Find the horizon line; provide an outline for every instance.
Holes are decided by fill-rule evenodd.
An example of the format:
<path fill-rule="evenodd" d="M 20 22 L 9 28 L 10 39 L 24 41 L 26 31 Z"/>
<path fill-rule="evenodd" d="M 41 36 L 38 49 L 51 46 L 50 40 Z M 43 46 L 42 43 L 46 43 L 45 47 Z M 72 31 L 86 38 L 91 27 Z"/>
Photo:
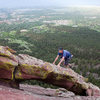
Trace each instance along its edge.
<path fill-rule="evenodd" d="M 66 6 L 22 6 L 16 7 L 18 6 L 14 7 L 0 7 L 0 9 L 2 9 L 9 8 L 7 9 L 12 8 L 36 8 L 34 7 L 41 8 L 42 7 L 43 8 L 56 7 L 62 8 L 71 7 L 100 7 L 99 5 L 68 5 Z"/>

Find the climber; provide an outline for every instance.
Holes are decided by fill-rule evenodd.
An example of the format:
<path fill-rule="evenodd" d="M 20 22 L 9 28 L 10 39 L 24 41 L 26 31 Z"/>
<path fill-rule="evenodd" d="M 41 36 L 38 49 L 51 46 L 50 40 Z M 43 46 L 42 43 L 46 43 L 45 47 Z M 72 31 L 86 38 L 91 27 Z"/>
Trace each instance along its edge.
<path fill-rule="evenodd" d="M 74 55 L 70 55 L 72 54 L 68 51 L 67 50 L 63 50 L 63 48 L 59 48 L 57 57 L 55 59 L 53 63 L 54 65 L 60 56 L 61 59 L 57 66 L 60 67 L 60 66 L 63 62 L 63 66 L 64 65 L 67 67 L 72 65 L 70 64 L 69 63 L 69 62 L 73 56 Z"/>

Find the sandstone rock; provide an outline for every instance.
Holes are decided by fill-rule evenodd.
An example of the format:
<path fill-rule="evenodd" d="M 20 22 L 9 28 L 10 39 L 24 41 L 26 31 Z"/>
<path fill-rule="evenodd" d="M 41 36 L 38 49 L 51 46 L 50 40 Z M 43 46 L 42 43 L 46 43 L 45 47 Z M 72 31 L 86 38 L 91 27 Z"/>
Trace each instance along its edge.
<path fill-rule="evenodd" d="M 92 96 L 90 95 L 96 96 L 100 96 L 100 89 L 96 86 L 90 83 L 88 83 L 86 82 L 84 77 L 76 73 L 71 69 L 69 68 L 57 67 L 57 66 L 47 62 L 45 62 L 39 59 L 37 59 L 28 55 L 22 54 L 17 55 L 19 56 L 14 55 L 15 51 L 14 51 L 8 47 L 6 47 L 0 46 L 0 81 L 3 81 L 3 84 L 6 84 L 8 81 L 9 86 L 17 88 L 20 85 L 18 85 L 20 82 L 21 81 L 32 79 L 38 80 L 53 84 L 57 86 L 59 86 L 73 92 L 77 95 L 87 95 Z M 63 93 L 62 95 L 64 96 L 65 94 Z M 59 95 L 59 92 L 58 93 Z"/>
<path fill-rule="evenodd" d="M 18 69 L 15 76 L 16 79 L 34 79 L 39 80 L 53 84 L 57 86 L 63 87 L 64 88 L 75 93 L 75 94 L 82 95 L 86 95 L 86 92 L 88 95 L 93 95 L 100 96 L 100 89 L 97 87 L 89 83 L 87 83 L 85 82 L 85 78 L 74 72 L 72 69 L 68 68 L 69 69 L 63 68 L 64 67 L 58 68 L 57 66 L 43 61 L 35 58 L 28 55 L 20 54 L 19 56 L 18 54 L 19 60 L 19 64 Z M 94 90 L 94 93 L 92 93 L 90 94 L 90 89 L 93 92 Z M 99 92 L 97 94 L 97 92 L 95 93 L 95 90 Z"/>
<path fill-rule="evenodd" d="M 16 66 L 18 66 L 18 63 L 17 56 L 13 55 L 12 52 L 15 52 L 11 49 L 8 50 L 8 47 L 6 47 L 0 46 L 0 78 L 5 79 L 13 79 L 13 73 Z"/>
<path fill-rule="evenodd" d="M 64 92 L 65 95 L 63 96 L 55 95 L 58 90 L 54 89 L 50 89 L 46 88 L 48 89 L 41 87 L 37 86 L 25 85 L 22 84 L 21 83 L 20 88 L 24 90 L 20 90 L 16 89 L 3 86 L 0 85 L 0 100 L 100 100 L 100 97 L 95 97 L 89 96 L 91 97 L 87 96 L 88 97 L 84 96 L 74 96 L 76 95 L 70 96 L 66 96 L 68 91 Z M 61 92 L 63 95 L 63 91 L 61 90 L 58 91 Z"/>
<path fill-rule="evenodd" d="M 56 97 L 65 97 L 63 98 L 71 97 L 75 96 L 75 94 L 66 90 L 66 89 L 61 88 L 57 89 L 44 88 L 39 86 L 25 85 L 21 84 L 20 87 L 22 89 L 25 91 L 26 91 L 37 94 L 42 95 Z"/>

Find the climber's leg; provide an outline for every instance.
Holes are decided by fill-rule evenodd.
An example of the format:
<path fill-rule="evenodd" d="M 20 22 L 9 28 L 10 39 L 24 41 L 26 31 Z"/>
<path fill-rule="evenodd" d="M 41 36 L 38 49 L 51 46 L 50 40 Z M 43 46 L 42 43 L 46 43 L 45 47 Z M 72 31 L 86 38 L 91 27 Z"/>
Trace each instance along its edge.
<path fill-rule="evenodd" d="M 66 59 L 65 60 L 65 67 L 68 68 L 73 66 L 69 63 L 71 59 L 71 57 Z"/>
<path fill-rule="evenodd" d="M 72 56 L 66 59 L 65 60 L 65 65 L 68 69 L 68 67 L 72 67 L 73 66 L 69 63 L 73 56 L 74 55 L 70 55 Z"/>
<path fill-rule="evenodd" d="M 67 69 L 69 66 L 69 62 L 70 60 L 69 59 L 65 59 L 65 60 L 64 64 Z"/>

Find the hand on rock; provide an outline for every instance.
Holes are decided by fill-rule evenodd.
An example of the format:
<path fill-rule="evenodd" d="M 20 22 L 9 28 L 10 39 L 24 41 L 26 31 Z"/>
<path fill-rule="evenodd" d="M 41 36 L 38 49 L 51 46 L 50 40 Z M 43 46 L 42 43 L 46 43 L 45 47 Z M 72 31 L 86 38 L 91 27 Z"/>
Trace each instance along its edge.
<path fill-rule="evenodd" d="M 54 61 L 53 64 L 55 65 Z"/>
<path fill-rule="evenodd" d="M 57 66 L 60 67 L 59 63 Z"/>

